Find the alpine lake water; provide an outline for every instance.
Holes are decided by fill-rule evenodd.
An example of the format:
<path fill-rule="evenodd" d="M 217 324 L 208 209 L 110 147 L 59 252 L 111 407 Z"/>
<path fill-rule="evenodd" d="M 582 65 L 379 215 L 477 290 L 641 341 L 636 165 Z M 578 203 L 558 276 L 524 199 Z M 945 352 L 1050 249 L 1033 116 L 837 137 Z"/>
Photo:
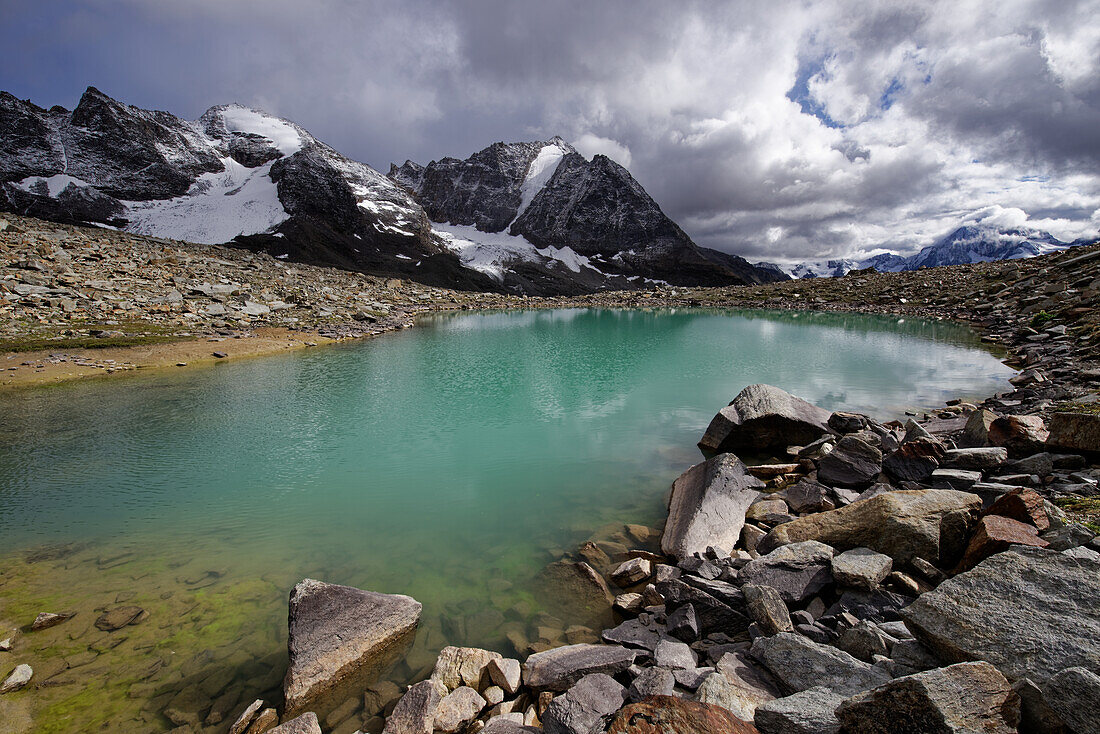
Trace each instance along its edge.
<path fill-rule="evenodd" d="M 164 372 L 0 394 L 0 640 L 14 632 L 14 651 L 0 653 L 0 677 L 24 661 L 36 671 L 30 688 L 0 698 L 0 731 L 157 731 L 233 717 L 256 697 L 278 706 L 286 661 L 287 595 L 306 576 L 378 591 L 410 594 L 425 605 L 420 629 L 407 659 L 388 675 L 402 684 L 431 664 L 438 649 L 447 644 L 483 646 L 514 656 L 517 636 L 533 640 L 563 621 L 549 618 L 534 581 L 539 571 L 590 538 L 641 546 L 624 533 L 624 522 L 660 527 L 668 486 L 701 456 L 694 446 L 713 414 L 749 383 L 768 382 L 830 409 L 862 410 L 884 420 L 940 406 L 947 397 L 986 396 L 1005 388 L 1010 371 L 963 326 L 901 318 L 795 312 L 666 310 L 556 310 L 435 315 L 421 319 L 417 328 L 367 341 L 177 373 Z M 107 632 L 94 625 L 104 609 L 136 604 L 149 614 L 140 623 Z M 371 713 L 350 702 L 329 722 L 350 733 Z M 35 633 L 26 628 L 39 611 L 76 613 L 66 623 Z"/>

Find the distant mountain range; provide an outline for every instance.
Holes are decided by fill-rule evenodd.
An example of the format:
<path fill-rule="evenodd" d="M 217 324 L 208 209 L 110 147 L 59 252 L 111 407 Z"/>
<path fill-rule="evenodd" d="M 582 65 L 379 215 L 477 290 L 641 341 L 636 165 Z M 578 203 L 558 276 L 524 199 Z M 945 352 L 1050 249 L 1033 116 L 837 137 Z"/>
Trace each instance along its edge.
<path fill-rule="evenodd" d="M 540 294 L 574 294 L 612 288 L 640 288 L 659 281 L 674 285 L 733 285 L 786 279 L 781 273 L 751 265 L 741 258 L 699 247 L 667 216 L 625 168 L 598 154 L 590 162 L 559 137 L 547 142 L 496 143 L 464 160 L 446 158 L 422 166 L 408 161 L 385 176 L 325 145 L 295 123 L 238 104 L 213 107 L 194 122 L 122 104 L 90 86 L 72 112 L 58 106 L 47 110 L 0 91 L 0 209 L 58 221 L 94 223 L 151 235 L 210 244 L 225 243 L 269 252 L 279 258 L 398 276 L 445 287 Z"/>
<path fill-rule="evenodd" d="M 822 277 L 841 277 L 853 270 L 872 268 L 880 272 L 896 272 L 917 270 L 921 268 L 965 264 L 1032 257 L 1084 244 L 1096 243 L 1096 238 L 1085 238 L 1070 242 L 1061 241 L 1043 231 L 1021 228 L 1001 228 L 980 224 L 967 224 L 956 229 L 914 255 L 906 257 L 891 253 L 880 254 L 860 261 L 841 259 L 802 263 L 786 269 L 771 263 L 757 263 L 758 267 L 770 268 L 788 275 L 796 279 Z"/>

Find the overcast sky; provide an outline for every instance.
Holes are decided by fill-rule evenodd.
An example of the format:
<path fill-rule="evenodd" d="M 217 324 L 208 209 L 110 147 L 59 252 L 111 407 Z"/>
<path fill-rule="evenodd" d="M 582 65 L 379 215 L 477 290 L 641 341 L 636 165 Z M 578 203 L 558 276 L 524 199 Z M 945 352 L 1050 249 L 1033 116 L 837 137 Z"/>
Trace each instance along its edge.
<path fill-rule="evenodd" d="M 868 254 L 882 247 L 909 253 L 966 220 L 1035 226 L 1067 239 L 1096 234 L 1100 224 L 1100 0 L 787 2 L 500 0 L 450 2 L 341 0 L 0 0 L 0 88 L 44 106 L 73 107 L 88 84 L 128 103 L 193 119 L 214 104 L 238 101 L 290 118 L 342 152 L 385 171 L 390 162 L 467 155 L 497 140 L 544 139 L 559 133 L 586 154 L 603 153 L 623 163 L 696 242 L 756 259 L 795 260 Z"/>

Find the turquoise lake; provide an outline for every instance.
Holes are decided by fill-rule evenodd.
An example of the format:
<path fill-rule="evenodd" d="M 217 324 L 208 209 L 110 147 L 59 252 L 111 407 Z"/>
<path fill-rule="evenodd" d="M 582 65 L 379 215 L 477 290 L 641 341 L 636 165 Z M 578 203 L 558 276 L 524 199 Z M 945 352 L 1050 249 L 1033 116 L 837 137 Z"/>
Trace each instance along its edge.
<path fill-rule="evenodd" d="M 189 371 L 136 376 L 0 394 L 0 623 L 23 624 L 42 605 L 94 612 L 121 600 L 148 608 L 160 638 L 132 626 L 128 642 L 68 670 L 77 687 L 57 686 L 29 713 L 37 722 L 92 710 L 110 724 L 134 720 L 153 728 L 171 728 L 159 709 L 171 694 L 226 668 L 242 699 L 271 691 L 285 658 L 286 594 L 304 576 L 414 596 L 425 604 L 422 631 L 406 674 L 425 664 L 444 643 L 489 646 L 509 653 L 501 622 L 539 611 L 530 582 L 541 567 L 595 534 L 611 534 L 625 522 L 660 525 L 663 499 L 672 479 L 701 457 L 694 446 L 713 414 L 750 383 L 771 383 L 827 408 L 868 412 L 883 420 L 938 407 L 949 397 L 983 397 L 1007 388 L 1012 371 L 981 347 L 976 334 L 958 325 L 889 317 L 783 312 L 564 310 L 430 316 L 415 328 L 367 341 Z M 81 703 L 80 691 L 101 680 L 98 707 Z M 134 673 L 155 658 L 163 662 L 150 677 Z M 185 635 L 177 630 L 180 620 L 197 628 Z"/>

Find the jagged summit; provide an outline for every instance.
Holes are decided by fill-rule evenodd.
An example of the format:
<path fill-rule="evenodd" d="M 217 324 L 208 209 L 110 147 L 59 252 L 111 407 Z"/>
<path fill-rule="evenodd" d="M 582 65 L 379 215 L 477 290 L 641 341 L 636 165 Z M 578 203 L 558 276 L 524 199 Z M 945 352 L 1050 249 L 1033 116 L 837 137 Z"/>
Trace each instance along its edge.
<path fill-rule="evenodd" d="M 776 274 L 757 270 L 738 259 L 697 248 L 622 167 L 599 155 L 589 162 L 559 136 L 547 141 L 495 143 L 464 160 L 446 158 L 421 166 L 411 161 L 390 168 L 390 177 L 339 153 L 293 122 L 242 104 L 214 105 L 195 121 L 127 105 L 90 86 L 74 109 L 43 108 L 0 91 L 0 209 L 65 222 L 101 223 L 138 233 L 209 244 L 227 243 L 269 251 L 276 257 L 412 278 L 435 286 L 548 294 L 640 287 L 656 281 L 689 285 L 717 285 L 775 279 Z"/>

